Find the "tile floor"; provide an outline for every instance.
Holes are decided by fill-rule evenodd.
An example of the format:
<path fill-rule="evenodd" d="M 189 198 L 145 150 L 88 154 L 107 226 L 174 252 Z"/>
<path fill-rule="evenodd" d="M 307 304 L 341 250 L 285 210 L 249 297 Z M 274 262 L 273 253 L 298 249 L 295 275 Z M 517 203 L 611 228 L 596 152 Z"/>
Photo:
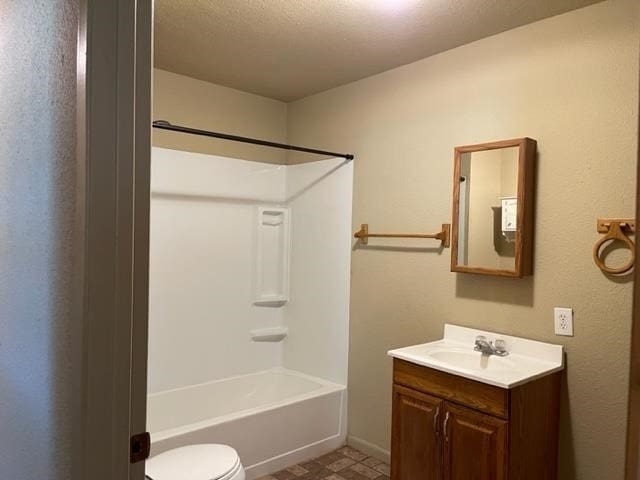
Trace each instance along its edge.
<path fill-rule="evenodd" d="M 382 480 L 389 480 L 389 465 L 350 447 L 344 447 L 313 460 L 292 466 L 268 476 L 262 477 L 258 480 Z"/>

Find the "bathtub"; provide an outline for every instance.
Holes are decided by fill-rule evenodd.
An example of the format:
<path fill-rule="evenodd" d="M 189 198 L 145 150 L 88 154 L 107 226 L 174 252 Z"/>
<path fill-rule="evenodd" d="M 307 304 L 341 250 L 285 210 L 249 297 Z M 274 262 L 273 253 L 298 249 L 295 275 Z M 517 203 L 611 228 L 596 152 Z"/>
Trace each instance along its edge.
<path fill-rule="evenodd" d="M 277 368 L 261 372 L 224 379 L 149 395 L 147 421 L 152 443 L 151 456 L 179 446 L 200 443 L 221 443 L 230 445 L 237 450 L 250 480 L 330 451 L 344 444 L 346 440 L 346 387 L 284 368 Z"/>

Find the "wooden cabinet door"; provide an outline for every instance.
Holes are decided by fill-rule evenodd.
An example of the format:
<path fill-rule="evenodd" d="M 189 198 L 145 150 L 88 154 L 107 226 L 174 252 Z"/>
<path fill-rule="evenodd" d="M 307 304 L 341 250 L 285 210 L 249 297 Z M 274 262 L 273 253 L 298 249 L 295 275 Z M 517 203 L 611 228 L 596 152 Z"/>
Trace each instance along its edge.
<path fill-rule="evenodd" d="M 444 480 L 506 480 L 507 462 L 507 434 L 508 430 L 506 421 L 446 402 L 444 406 L 443 435 L 444 439 L 443 466 Z"/>
<path fill-rule="evenodd" d="M 394 384 L 393 393 L 392 438 L 391 457 L 391 480 L 441 480 L 442 443 L 441 438 L 442 411 L 444 402 L 440 399 Z"/>

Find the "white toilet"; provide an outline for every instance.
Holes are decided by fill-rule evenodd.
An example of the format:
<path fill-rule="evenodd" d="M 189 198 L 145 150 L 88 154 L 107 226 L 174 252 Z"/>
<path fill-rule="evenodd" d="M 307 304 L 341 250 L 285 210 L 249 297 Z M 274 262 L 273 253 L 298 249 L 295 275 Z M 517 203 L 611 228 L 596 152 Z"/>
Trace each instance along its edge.
<path fill-rule="evenodd" d="M 167 451 L 153 457 L 146 462 L 146 477 L 150 480 L 245 480 L 245 472 L 236 451 L 229 446 L 216 444 L 200 444 L 187 446 Z"/>

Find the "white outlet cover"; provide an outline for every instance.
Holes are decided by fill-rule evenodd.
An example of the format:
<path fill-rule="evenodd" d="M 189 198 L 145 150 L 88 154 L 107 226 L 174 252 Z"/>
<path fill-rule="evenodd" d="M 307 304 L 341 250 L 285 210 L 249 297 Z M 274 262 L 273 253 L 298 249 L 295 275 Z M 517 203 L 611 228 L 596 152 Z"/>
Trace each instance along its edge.
<path fill-rule="evenodd" d="M 554 307 L 554 314 L 555 334 L 562 336 L 573 336 L 573 312 L 572 308 L 560 307 Z"/>

